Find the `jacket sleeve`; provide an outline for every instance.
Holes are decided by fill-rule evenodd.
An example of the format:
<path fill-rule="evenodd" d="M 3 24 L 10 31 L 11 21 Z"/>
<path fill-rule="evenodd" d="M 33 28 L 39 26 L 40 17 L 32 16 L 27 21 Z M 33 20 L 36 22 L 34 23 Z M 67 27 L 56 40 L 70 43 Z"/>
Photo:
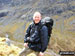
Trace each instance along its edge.
<path fill-rule="evenodd" d="M 48 41 L 48 28 L 45 26 L 43 26 L 41 30 L 41 43 L 42 45 L 41 52 L 43 52 L 47 49 Z"/>
<path fill-rule="evenodd" d="M 30 36 L 30 32 L 31 26 L 30 24 L 28 28 L 27 28 L 24 40 L 24 43 L 27 42 L 27 36 L 28 38 Z"/>

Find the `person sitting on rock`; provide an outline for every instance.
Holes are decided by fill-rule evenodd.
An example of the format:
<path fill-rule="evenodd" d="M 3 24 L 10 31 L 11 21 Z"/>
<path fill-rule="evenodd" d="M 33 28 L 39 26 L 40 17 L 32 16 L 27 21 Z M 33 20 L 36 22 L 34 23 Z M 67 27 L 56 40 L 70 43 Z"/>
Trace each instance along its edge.
<path fill-rule="evenodd" d="M 38 30 L 41 26 L 41 17 L 42 19 L 41 14 L 40 12 L 35 12 L 33 16 L 33 21 L 29 26 L 26 31 L 25 37 L 24 40 L 24 47 L 25 47 L 19 54 L 19 56 L 25 56 L 30 53 L 34 51 L 37 56 L 44 56 L 44 53 L 47 48 L 48 42 L 48 30 L 46 26 L 45 25 L 43 26 L 42 27 L 39 32 L 39 30 Z"/>

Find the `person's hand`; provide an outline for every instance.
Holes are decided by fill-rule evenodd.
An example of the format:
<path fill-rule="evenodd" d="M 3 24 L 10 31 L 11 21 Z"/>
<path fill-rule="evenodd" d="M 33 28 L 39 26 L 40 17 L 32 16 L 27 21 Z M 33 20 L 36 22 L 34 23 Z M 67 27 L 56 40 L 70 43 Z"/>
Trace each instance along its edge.
<path fill-rule="evenodd" d="M 24 43 L 24 47 L 28 47 L 28 43 Z"/>
<path fill-rule="evenodd" d="M 44 54 L 45 53 L 41 52 L 40 51 L 39 56 L 44 56 Z"/>

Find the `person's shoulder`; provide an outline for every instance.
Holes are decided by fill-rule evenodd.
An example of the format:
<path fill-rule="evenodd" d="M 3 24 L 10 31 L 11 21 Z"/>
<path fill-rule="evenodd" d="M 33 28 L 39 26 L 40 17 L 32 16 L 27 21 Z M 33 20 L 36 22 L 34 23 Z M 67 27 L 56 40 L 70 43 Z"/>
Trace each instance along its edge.
<path fill-rule="evenodd" d="M 29 25 L 30 28 L 32 28 L 34 24 L 32 21 Z"/>
<path fill-rule="evenodd" d="M 32 21 L 29 25 L 31 26 L 32 24 L 33 26 L 33 22 Z"/>
<path fill-rule="evenodd" d="M 47 28 L 47 26 L 43 25 L 42 28 L 42 30 L 46 30 Z"/>

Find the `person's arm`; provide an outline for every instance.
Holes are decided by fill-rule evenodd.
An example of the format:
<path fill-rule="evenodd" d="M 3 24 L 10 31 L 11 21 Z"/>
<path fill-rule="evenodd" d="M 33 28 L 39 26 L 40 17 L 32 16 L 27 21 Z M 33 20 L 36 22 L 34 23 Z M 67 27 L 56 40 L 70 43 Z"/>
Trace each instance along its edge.
<path fill-rule="evenodd" d="M 43 26 L 41 30 L 41 41 L 42 47 L 40 52 L 42 53 L 47 49 L 48 41 L 48 28 L 45 26 Z"/>
<path fill-rule="evenodd" d="M 28 28 L 27 28 L 24 40 L 24 43 L 27 43 L 27 37 L 31 36 L 30 35 L 30 32 L 31 26 L 30 24 Z"/>

